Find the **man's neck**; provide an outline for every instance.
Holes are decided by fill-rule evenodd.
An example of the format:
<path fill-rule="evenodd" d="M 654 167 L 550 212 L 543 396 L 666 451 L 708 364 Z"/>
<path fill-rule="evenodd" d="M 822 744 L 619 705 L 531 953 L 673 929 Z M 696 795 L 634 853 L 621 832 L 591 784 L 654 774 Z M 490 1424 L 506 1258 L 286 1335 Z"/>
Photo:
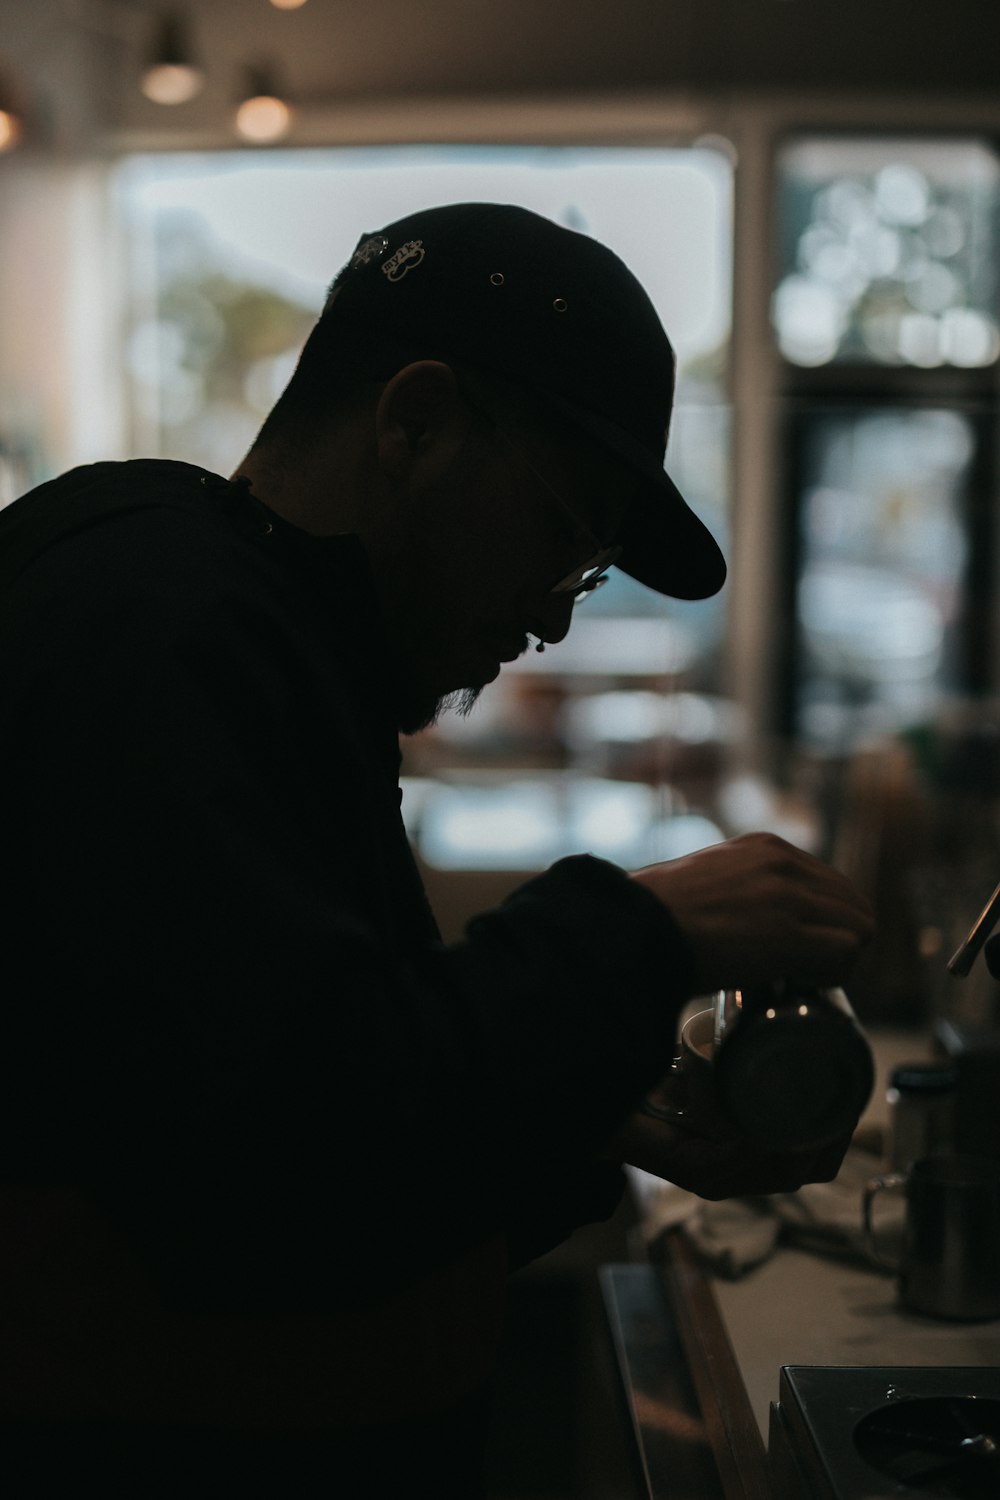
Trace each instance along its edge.
<path fill-rule="evenodd" d="M 341 471 L 331 464 L 323 484 L 314 477 L 314 466 L 306 458 L 280 457 L 253 448 L 243 459 L 231 477 L 247 479 L 256 498 L 290 524 L 315 536 L 344 534 L 357 531 L 356 513 L 347 466 Z"/>

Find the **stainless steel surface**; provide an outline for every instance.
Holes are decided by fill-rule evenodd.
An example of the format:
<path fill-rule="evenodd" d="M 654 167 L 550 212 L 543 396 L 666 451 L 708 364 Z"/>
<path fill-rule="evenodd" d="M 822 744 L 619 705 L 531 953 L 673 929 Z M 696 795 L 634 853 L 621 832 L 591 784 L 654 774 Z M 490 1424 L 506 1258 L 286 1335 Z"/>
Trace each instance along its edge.
<path fill-rule="evenodd" d="M 635 1441 L 637 1492 L 648 1500 L 726 1500 L 678 1330 L 658 1278 L 650 1265 L 612 1265 L 601 1268 L 601 1282 L 622 1383 L 622 1388 Z"/>
<path fill-rule="evenodd" d="M 962 1496 L 975 1500 L 1000 1493 L 989 1450 L 1000 1392 L 1000 1371 L 966 1367 L 848 1366 L 782 1367 L 778 1400 L 771 1408 L 769 1451 L 774 1500 L 887 1500 L 900 1496 Z"/>
<path fill-rule="evenodd" d="M 886 1100 L 889 1107 L 888 1164 L 892 1171 L 906 1171 L 916 1160 L 957 1150 L 955 1133 L 958 1069 L 948 1062 L 915 1062 L 899 1067 L 892 1072 Z"/>
<path fill-rule="evenodd" d="M 917 1161 L 907 1173 L 873 1177 L 865 1192 L 862 1204 L 868 1248 L 878 1264 L 893 1264 L 899 1275 L 899 1293 L 902 1306 L 912 1311 L 946 1319 L 976 1321 L 1000 1317 L 1000 1164 L 973 1157 L 946 1155 Z M 904 1239 L 898 1261 L 889 1262 L 878 1248 L 873 1226 L 873 1207 L 878 1193 L 898 1187 L 905 1189 L 907 1209 Z"/>

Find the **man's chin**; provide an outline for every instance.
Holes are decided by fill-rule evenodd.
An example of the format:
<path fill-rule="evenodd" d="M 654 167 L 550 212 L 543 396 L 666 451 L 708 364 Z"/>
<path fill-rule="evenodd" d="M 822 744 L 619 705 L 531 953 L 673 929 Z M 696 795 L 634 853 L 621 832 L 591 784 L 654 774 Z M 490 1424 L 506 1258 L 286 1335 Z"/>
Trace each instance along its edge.
<path fill-rule="evenodd" d="M 456 690 L 432 701 L 426 700 L 420 701 L 415 697 L 402 703 L 398 715 L 398 726 L 401 733 L 409 735 L 431 727 L 447 711 L 452 710 L 466 718 L 473 710 L 482 692 L 482 686 Z"/>

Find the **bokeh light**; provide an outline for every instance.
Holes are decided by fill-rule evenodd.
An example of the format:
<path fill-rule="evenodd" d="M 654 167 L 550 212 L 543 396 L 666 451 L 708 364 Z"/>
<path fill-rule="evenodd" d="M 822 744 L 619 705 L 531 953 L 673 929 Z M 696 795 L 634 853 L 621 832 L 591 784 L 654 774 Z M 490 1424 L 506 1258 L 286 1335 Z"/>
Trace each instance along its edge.
<path fill-rule="evenodd" d="M 265 143 L 279 140 L 285 136 L 291 124 L 291 112 L 289 106 L 279 98 L 268 95 L 257 95 L 241 103 L 236 114 L 236 128 L 244 138 L 255 143 Z"/>
<path fill-rule="evenodd" d="M 13 149 L 17 144 L 20 138 L 21 130 L 18 117 L 8 111 L 0 110 L 0 153 Z"/>
<path fill-rule="evenodd" d="M 992 149 L 977 141 L 891 143 L 871 140 L 831 143 L 813 139 L 800 141 L 786 150 L 781 162 L 781 205 L 784 266 L 773 297 L 772 316 L 780 351 L 794 365 L 815 366 L 845 359 L 928 368 L 949 364 L 970 368 L 992 364 L 1000 354 L 1000 331 L 995 314 L 996 210 L 1000 189 L 1000 163 Z"/>

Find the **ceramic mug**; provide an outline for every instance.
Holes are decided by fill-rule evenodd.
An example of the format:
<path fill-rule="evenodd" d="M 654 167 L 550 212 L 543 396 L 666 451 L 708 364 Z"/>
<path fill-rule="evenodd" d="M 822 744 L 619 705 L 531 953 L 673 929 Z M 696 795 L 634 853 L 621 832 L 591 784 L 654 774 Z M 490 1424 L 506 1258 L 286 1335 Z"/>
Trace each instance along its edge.
<path fill-rule="evenodd" d="M 906 1173 L 891 1173 L 871 1178 L 863 1194 L 862 1213 L 866 1249 L 875 1263 L 898 1274 L 899 1301 L 906 1309 L 945 1319 L 976 1321 L 1000 1317 L 1000 1161 L 966 1155 L 945 1154 L 918 1159 Z M 874 1223 L 874 1207 L 879 1192 L 903 1189 L 906 1208 L 900 1256 L 888 1256 L 878 1243 Z"/>
<path fill-rule="evenodd" d="M 668 1074 L 647 1097 L 642 1106 L 644 1112 L 674 1125 L 691 1129 L 708 1136 L 727 1135 L 732 1129 L 721 1109 L 715 1086 L 714 1051 L 715 1011 L 711 1008 L 696 1012 L 681 1027 L 679 1052 Z"/>

